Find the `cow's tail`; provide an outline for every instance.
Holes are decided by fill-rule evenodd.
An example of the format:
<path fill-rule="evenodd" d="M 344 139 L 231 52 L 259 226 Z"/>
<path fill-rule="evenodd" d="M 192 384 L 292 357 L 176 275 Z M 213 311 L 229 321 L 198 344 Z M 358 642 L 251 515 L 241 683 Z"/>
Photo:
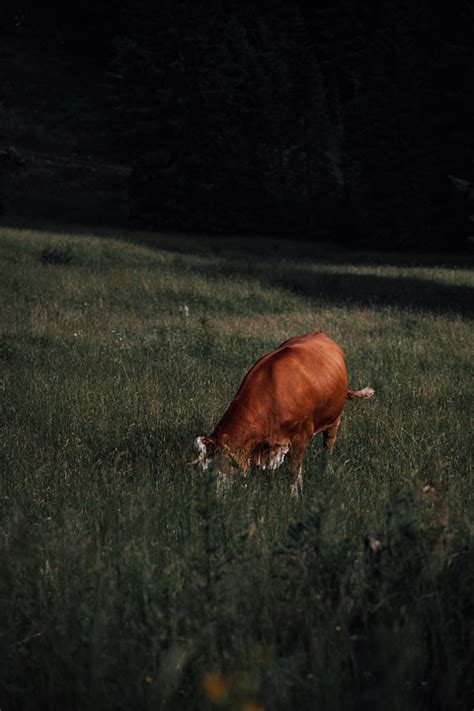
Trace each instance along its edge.
<path fill-rule="evenodd" d="M 368 399 L 372 398 L 375 392 L 373 388 L 369 387 L 366 387 L 360 390 L 356 391 L 347 390 L 346 399 L 352 400 L 353 399 Z"/>

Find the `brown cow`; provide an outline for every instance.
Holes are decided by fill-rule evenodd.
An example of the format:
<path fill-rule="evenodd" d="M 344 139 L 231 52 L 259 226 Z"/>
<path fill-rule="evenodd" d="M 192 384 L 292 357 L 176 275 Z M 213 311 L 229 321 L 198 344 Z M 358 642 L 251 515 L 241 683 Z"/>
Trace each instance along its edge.
<path fill-rule="evenodd" d="M 288 466 L 293 476 L 292 493 L 297 495 L 302 488 L 302 465 L 306 449 L 313 435 L 323 433 L 325 451 L 331 456 L 334 446 L 338 428 L 346 399 L 371 398 L 375 391 L 368 387 L 358 391 L 348 390 L 348 376 L 343 350 L 322 331 L 288 339 L 275 350 L 259 359 L 246 375 L 237 393 L 210 437 L 197 437 L 194 443 L 202 469 L 212 469 L 223 475 L 232 474 L 239 470 L 247 471 L 251 465 L 274 471 L 280 466 L 288 454 Z"/>

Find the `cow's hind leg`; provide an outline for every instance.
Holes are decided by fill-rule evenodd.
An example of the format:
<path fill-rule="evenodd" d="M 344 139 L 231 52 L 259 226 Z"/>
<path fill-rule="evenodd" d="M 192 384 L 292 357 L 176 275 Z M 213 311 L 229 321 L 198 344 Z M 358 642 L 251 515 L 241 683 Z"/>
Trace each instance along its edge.
<path fill-rule="evenodd" d="M 326 458 L 325 468 L 328 473 L 332 473 L 333 469 L 331 460 L 336 440 L 337 434 L 341 419 L 340 417 L 323 432 L 323 450 L 325 453 L 325 460 Z"/>
<path fill-rule="evenodd" d="M 330 456 L 332 455 L 336 440 L 337 436 L 337 432 L 341 421 L 341 417 L 338 417 L 336 421 L 329 426 L 323 433 L 323 448 L 326 453 Z"/>

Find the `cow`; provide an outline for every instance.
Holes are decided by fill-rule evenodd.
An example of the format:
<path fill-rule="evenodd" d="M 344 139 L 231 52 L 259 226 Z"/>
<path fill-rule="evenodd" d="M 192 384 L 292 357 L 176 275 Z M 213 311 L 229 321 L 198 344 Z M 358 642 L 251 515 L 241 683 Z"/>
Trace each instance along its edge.
<path fill-rule="evenodd" d="M 273 472 L 287 459 L 288 468 L 293 477 L 292 494 L 298 496 L 303 484 L 302 471 L 305 452 L 313 436 L 322 432 L 325 452 L 331 456 L 346 400 L 371 398 L 375 392 L 370 386 L 354 392 L 348 388 L 349 381 L 344 352 L 337 343 L 321 331 L 288 339 L 271 352 L 260 358 L 245 376 L 237 393 L 210 436 L 199 436 L 193 442 L 198 457 L 195 461 L 204 470 L 212 470 L 218 473 L 221 479 L 241 471 L 245 473 L 253 466 Z"/>

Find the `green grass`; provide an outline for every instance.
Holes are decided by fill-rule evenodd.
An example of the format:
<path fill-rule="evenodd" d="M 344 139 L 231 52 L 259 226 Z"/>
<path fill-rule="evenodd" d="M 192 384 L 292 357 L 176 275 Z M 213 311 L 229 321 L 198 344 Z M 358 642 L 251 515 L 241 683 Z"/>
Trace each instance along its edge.
<path fill-rule="evenodd" d="M 473 488 L 470 449 L 470 411 L 472 392 L 472 272 L 455 258 L 342 252 L 330 247 L 269 240 L 191 238 L 140 233 L 0 229 L 0 297 L 1 481 L 0 504 L 0 708 L 208 709 L 373 708 L 470 708 L 472 701 Z M 190 466 L 193 437 L 210 433 L 253 361 L 288 337 L 322 328 L 346 350 L 352 387 L 374 386 L 375 400 L 348 403 L 334 453 L 333 472 L 325 468 L 318 440 L 306 457 L 303 497 L 291 500 L 289 475 L 281 469 L 273 479 L 260 472 L 236 480 L 224 498 L 216 499 L 213 481 Z M 369 533 L 383 544 L 381 555 L 363 543 Z"/>

